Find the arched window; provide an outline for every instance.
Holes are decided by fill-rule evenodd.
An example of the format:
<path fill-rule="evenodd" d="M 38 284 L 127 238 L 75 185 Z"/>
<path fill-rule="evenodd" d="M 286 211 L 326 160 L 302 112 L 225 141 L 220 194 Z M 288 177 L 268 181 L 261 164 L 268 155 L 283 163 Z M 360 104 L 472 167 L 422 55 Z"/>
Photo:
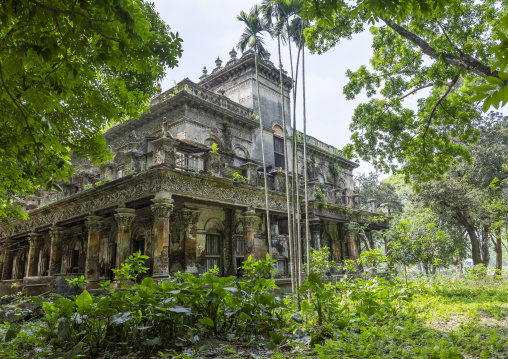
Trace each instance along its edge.
<path fill-rule="evenodd" d="M 284 133 L 283 128 L 279 125 L 274 125 L 273 127 L 274 133 L 275 135 L 280 137 L 284 137 Z"/>

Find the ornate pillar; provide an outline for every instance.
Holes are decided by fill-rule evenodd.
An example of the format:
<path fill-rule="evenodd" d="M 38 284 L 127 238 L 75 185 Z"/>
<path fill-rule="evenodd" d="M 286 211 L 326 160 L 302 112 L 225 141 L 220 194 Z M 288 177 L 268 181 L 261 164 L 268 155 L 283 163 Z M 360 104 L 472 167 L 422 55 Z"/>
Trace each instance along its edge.
<path fill-rule="evenodd" d="M 249 162 L 239 167 L 245 170 L 248 184 L 255 186 L 257 185 L 257 169 L 258 165 L 252 162 Z"/>
<path fill-rule="evenodd" d="M 349 259 L 355 260 L 359 259 L 359 246 L 357 246 L 356 238 L 357 230 L 355 229 L 350 228 L 346 230 L 346 234 L 347 238 L 346 238 L 349 251 L 350 258 L 346 258 Z"/>
<path fill-rule="evenodd" d="M 176 162 L 176 148 L 179 142 L 170 138 L 163 137 L 153 141 L 152 140 L 152 144 L 154 149 L 154 165 L 164 165 L 170 168 L 175 168 Z"/>
<path fill-rule="evenodd" d="M 186 272 L 193 273 L 197 273 L 196 259 L 197 255 L 197 234 L 196 225 L 201 211 L 187 208 L 183 208 L 182 210 L 178 212 L 178 220 L 183 229 L 182 237 L 183 241 L 184 267 L 186 270 Z"/>
<path fill-rule="evenodd" d="M 384 203 L 380 205 L 381 208 L 384 216 L 389 217 L 391 217 L 390 203 Z"/>
<path fill-rule="evenodd" d="M 360 209 L 360 195 L 355 193 L 353 195 L 353 208 L 356 209 Z"/>
<path fill-rule="evenodd" d="M 321 230 L 322 224 L 319 218 L 310 218 L 309 221 L 309 226 L 311 237 L 311 247 L 317 250 L 321 250 Z"/>
<path fill-rule="evenodd" d="M 38 268 L 39 258 L 41 239 L 41 234 L 37 233 L 30 233 L 29 236 L 29 245 L 30 243 L 28 259 L 26 276 L 29 277 L 38 276 Z"/>
<path fill-rule="evenodd" d="M 135 217 L 135 209 L 125 208 L 119 208 L 115 211 L 117 212 L 114 216 L 117 222 L 118 226 L 117 236 L 116 259 L 116 264 L 115 268 L 120 269 L 123 262 L 129 257 L 130 253 L 131 231 L 132 223 Z"/>
<path fill-rule="evenodd" d="M 87 217 L 85 224 L 88 230 L 87 255 L 85 269 L 85 279 L 91 282 L 98 282 L 100 274 L 99 269 L 99 261 L 100 239 L 100 233 L 102 226 L 102 217 L 92 215 Z"/>
<path fill-rule="evenodd" d="M 154 217 L 154 232 L 153 255 L 153 277 L 167 277 L 169 273 L 168 253 L 169 241 L 169 219 L 171 212 L 173 209 L 173 200 L 170 193 L 162 191 L 157 193 L 154 199 L 150 200 L 154 203 L 151 207 Z"/>
<path fill-rule="evenodd" d="M 63 228 L 55 226 L 52 226 L 50 232 L 51 240 L 50 259 L 48 275 L 53 276 L 56 274 L 60 273 L 62 253 L 61 243 L 64 232 Z"/>
<path fill-rule="evenodd" d="M 376 203 L 377 205 L 376 199 L 370 199 L 366 202 L 368 202 L 368 208 L 369 212 L 374 212 L 375 214 L 376 210 Z"/>
<path fill-rule="evenodd" d="M 15 243 L 13 240 L 7 240 L 4 244 L 4 259 L 3 264 L 2 275 L 1 279 L 4 280 L 8 280 L 12 278 L 13 262 L 14 255 L 15 251 L 14 247 Z"/>
<path fill-rule="evenodd" d="M 219 153 L 215 152 L 209 152 L 204 154 L 205 167 L 205 171 L 206 171 L 211 175 L 218 177 L 222 176 L 221 175 L 221 156 Z"/>
<path fill-rule="evenodd" d="M 254 260 L 255 258 L 254 246 L 255 232 L 255 227 L 257 218 L 254 208 L 250 207 L 242 213 L 242 220 L 244 236 L 245 246 L 245 259 L 246 261 L 251 254 Z"/>

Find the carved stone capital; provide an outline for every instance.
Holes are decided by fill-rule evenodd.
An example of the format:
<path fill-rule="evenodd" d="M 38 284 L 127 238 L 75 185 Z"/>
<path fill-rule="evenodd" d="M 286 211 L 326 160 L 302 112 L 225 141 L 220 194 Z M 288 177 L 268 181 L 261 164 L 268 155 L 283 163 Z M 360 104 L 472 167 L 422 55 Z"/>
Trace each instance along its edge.
<path fill-rule="evenodd" d="M 155 219 L 169 219 L 170 216 L 173 209 L 173 204 L 167 203 L 156 203 L 150 206 Z"/>
<path fill-rule="evenodd" d="M 65 233 L 65 230 L 61 227 L 55 226 L 51 226 L 49 234 L 50 232 L 51 242 L 54 243 L 60 243 Z"/>
<path fill-rule="evenodd" d="M 310 218 L 309 221 L 309 227 L 311 234 L 320 234 L 322 224 L 319 218 Z"/>
<path fill-rule="evenodd" d="M 247 209 L 249 210 L 243 212 L 242 214 L 242 218 L 243 230 L 246 231 L 254 231 L 255 229 L 256 222 L 258 218 L 255 212 L 252 208 Z"/>
<path fill-rule="evenodd" d="M 88 216 L 86 221 L 85 224 L 87 228 L 89 233 L 93 234 L 97 234 L 101 232 L 100 231 L 102 227 L 102 217 L 98 216 Z"/>
<path fill-rule="evenodd" d="M 42 241 L 42 235 L 39 233 L 30 233 L 28 239 L 29 243 L 31 248 L 37 248 L 41 245 Z"/>
<path fill-rule="evenodd" d="M 117 222 L 119 230 L 129 230 L 135 217 L 135 213 L 134 215 L 135 210 L 130 208 L 119 208 L 115 211 L 117 212 L 114 216 Z"/>

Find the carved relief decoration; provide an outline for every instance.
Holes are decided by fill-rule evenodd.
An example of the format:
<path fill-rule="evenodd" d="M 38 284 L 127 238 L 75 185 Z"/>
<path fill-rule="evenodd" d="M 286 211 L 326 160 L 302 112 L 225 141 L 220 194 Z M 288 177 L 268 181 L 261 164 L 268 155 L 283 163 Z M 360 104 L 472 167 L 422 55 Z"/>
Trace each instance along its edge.
<path fill-rule="evenodd" d="M 130 179 L 112 188 L 93 190 L 71 196 L 41 209 L 36 210 L 30 213 L 30 220 L 25 221 L 19 220 L 12 223 L 13 228 L 9 228 L 5 225 L 0 225 L 0 238 L 8 237 L 20 233 L 27 233 L 37 228 L 73 218 L 86 216 L 91 212 L 152 195 L 157 192 L 163 190 L 177 195 L 190 196 L 194 198 L 242 206 L 251 206 L 255 208 L 264 208 L 264 195 L 262 190 L 234 186 L 229 180 L 217 178 L 204 179 L 188 176 L 177 171 L 165 170 L 152 170 Z M 286 201 L 283 195 L 270 193 L 269 204 L 271 210 L 285 212 L 286 208 Z M 158 209 L 162 206 L 153 206 L 154 216 L 164 216 L 168 213 L 167 209 Z M 93 229 L 97 224 L 91 222 L 86 225 Z"/>

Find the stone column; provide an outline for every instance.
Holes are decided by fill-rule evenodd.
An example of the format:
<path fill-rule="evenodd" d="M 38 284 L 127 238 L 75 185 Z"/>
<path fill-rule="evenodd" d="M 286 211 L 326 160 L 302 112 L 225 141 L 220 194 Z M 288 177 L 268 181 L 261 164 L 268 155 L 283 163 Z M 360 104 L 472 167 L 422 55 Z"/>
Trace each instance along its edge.
<path fill-rule="evenodd" d="M 204 159 L 205 163 L 204 164 L 205 169 L 208 173 L 209 174 L 218 177 L 222 176 L 221 175 L 221 156 L 219 153 L 215 152 L 209 152 L 204 154 Z"/>
<path fill-rule="evenodd" d="M 356 209 L 360 209 L 360 195 L 358 194 L 353 194 L 353 208 Z"/>
<path fill-rule="evenodd" d="M 319 218 L 310 218 L 309 221 L 309 226 L 311 237 L 311 245 L 313 249 L 320 250 L 321 248 L 321 236 L 320 238 L 322 224 Z"/>
<path fill-rule="evenodd" d="M 27 267 L 27 277 L 32 277 L 38 275 L 38 266 L 40 249 L 41 241 L 41 234 L 37 233 L 29 233 L 29 243 L 30 243 Z"/>
<path fill-rule="evenodd" d="M 154 150 L 154 165 L 162 165 L 166 166 L 170 168 L 175 168 L 176 162 L 176 148 L 179 142 L 170 138 L 163 137 L 156 140 L 152 141 L 152 143 Z"/>
<path fill-rule="evenodd" d="M 153 277 L 167 277 L 169 273 L 168 253 L 169 239 L 169 230 L 170 226 L 169 221 L 170 214 L 173 209 L 173 200 L 170 193 L 162 191 L 157 193 L 154 199 L 150 200 L 154 203 L 151 207 L 154 217 L 154 232 L 153 255 Z"/>
<path fill-rule="evenodd" d="M 250 207 L 242 213 L 242 220 L 244 236 L 245 246 L 245 259 L 246 261 L 251 254 L 254 260 L 255 258 L 254 247 L 255 231 L 255 227 L 257 218 L 254 208 Z"/>
<path fill-rule="evenodd" d="M 184 267 L 186 270 L 186 272 L 193 273 L 197 273 L 196 259 L 197 257 L 197 234 L 196 225 L 201 211 L 187 208 L 183 208 L 178 214 L 178 219 L 183 228 L 183 235 Z"/>
<path fill-rule="evenodd" d="M 239 167 L 245 170 L 248 184 L 254 186 L 258 185 L 257 184 L 257 169 L 258 165 L 252 162 L 249 162 Z"/>
<path fill-rule="evenodd" d="M 102 226 L 102 217 L 92 215 L 87 217 L 87 221 L 85 222 L 88 232 L 87 251 L 87 255 L 85 269 L 85 279 L 93 283 L 98 283 L 100 274 L 99 269 L 99 261 L 100 239 L 100 233 Z"/>
<path fill-rule="evenodd" d="M 50 232 L 51 240 L 50 259 L 48 275 L 53 276 L 56 274 L 60 273 L 61 264 L 62 252 L 61 244 L 63 235 L 64 235 L 64 231 L 61 227 L 53 226 Z"/>
<path fill-rule="evenodd" d="M 381 208 L 384 216 L 389 217 L 391 217 L 390 203 L 384 203 L 380 205 Z"/>
<path fill-rule="evenodd" d="M 4 257 L 2 275 L 1 279 L 4 280 L 8 280 L 12 278 L 13 262 L 15 251 L 14 247 L 15 243 L 13 240 L 7 240 L 4 245 L 4 252 L 5 250 Z"/>
<path fill-rule="evenodd" d="M 285 172 L 278 172 L 275 174 L 274 181 L 274 189 L 277 191 L 281 192 L 285 192 Z"/>
<path fill-rule="evenodd" d="M 350 258 L 346 258 L 348 259 L 355 260 L 359 259 L 359 248 L 357 245 L 356 238 L 357 230 L 355 229 L 351 229 L 351 228 L 346 230 L 346 235 L 347 245 L 349 250 Z"/>
<path fill-rule="evenodd" d="M 130 253 L 131 231 L 132 223 L 135 217 L 135 209 L 125 208 L 119 208 L 115 211 L 117 212 L 114 216 L 117 222 L 118 226 L 117 236 L 116 263 L 115 268 L 120 269 L 123 262 L 129 257 Z"/>
<path fill-rule="evenodd" d="M 369 199 L 368 202 L 368 208 L 369 212 L 376 212 L 376 200 L 374 199 Z"/>

